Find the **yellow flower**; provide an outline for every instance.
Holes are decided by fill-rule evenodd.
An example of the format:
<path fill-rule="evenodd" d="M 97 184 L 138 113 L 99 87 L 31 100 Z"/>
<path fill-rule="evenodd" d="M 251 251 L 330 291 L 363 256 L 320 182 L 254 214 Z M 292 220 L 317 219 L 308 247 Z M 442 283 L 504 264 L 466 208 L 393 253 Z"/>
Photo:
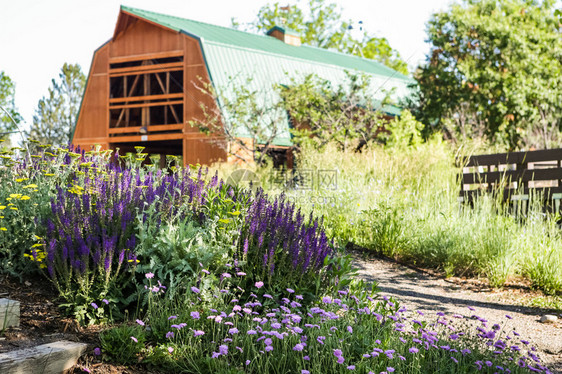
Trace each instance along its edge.
<path fill-rule="evenodd" d="M 23 195 L 19 194 L 10 194 L 10 196 L 9 194 L 10 198 L 19 198 Z"/>
<path fill-rule="evenodd" d="M 17 182 L 19 183 L 22 182 L 30 179 L 28 178 L 20 178 L 16 179 L 16 183 Z"/>
<path fill-rule="evenodd" d="M 0 210 L 4 210 L 6 207 L 5 205 L 0 205 Z"/>
<path fill-rule="evenodd" d="M 34 235 L 34 238 L 37 240 L 43 240 L 43 238 L 36 235 Z"/>
<path fill-rule="evenodd" d="M 233 212 L 228 212 L 228 214 L 235 216 L 236 216 L 240 215 L 240 211 L 235 211 Z"/>
<path fill-rule="evenodd" d="M 44 245 L 40 243 L 37 243 L 33 245 L 32 248 L 42 247 Z"/>
<path fill-rule="evenodd" d="M 22 200 L 28 200 L 31 198 L 29 196 L 25 195 L 24 195 L 19 199 Z"/>
<path fill-rule="evenodd" d="M 7 228 L 3 227 L 0 227 L 0 230 L 3 231 L 7 231 Z"/>
<path fill-rule="evenodd" d="M 35 184 L 30 184 L 25 186 L 24 185 L 23 189 L 32 188 L 37 188 L 39 187 Z"/>
<path fill-rule="evenodd" d="M 53 176 L 56 174 L 50 173 L 46 173 L 43 175 L 48 176 Z"/>
<path fill-rule="evenodd" d="M 16 207 L 10 207 L 11 210 L 18 210 L 18 208 Z"/>
<path fill-rule="evenodd" d="M 219 222 L 227 224 L 230 222 L 230 219 L 219 219 Z"/>

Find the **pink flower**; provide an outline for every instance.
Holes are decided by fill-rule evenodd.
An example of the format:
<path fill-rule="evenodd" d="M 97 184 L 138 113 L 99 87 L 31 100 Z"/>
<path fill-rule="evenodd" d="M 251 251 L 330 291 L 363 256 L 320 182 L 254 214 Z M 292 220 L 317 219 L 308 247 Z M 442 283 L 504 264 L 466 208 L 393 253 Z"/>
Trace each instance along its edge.
<path fill-rule="evenodd" d="M 259 281 L 255 283 L 255 287 L 259 289 L 260 288 L 264 286 L 264 283 L 261 281 Z"/>
<path fill-rule="evenodd" d="M 133 336 L 130 337 L 131 339 L 132 340 L 136 343 L 138 343 L 138 339 Z"/>
<path fill-rule="evenodd" d="M 151 272 L 147 273 L 146 272 L 145 277 L 148 279 L 152 279 L 154 276 L 155 275 Z"/>
<path fill-rule="evenodd" d="M 174 350 L 172 347 L 168 347 L 168 352 L 171 354 Z"/>

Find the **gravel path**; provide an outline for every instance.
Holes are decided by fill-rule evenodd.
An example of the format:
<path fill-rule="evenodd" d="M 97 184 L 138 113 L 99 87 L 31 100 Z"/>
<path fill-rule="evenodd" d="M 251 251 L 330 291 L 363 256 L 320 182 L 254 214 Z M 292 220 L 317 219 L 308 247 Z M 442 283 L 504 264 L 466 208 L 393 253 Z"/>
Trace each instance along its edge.
<path fill-rule="evenodd" d="M 520 289 L 493 290 L 488 288 L 480 282 L 474 280 L 458 279 L 445 279 L 406 267 L 386 260 L 354 254 L 354 263 L 359 275 L 369 283 L 376 281 L 382 294 L 394 297 L 410 310 L 420 310 L 434 314 L 439 311 L 449 314 L 457 313 L 466 315 L 469 311 L 466 306 L 474 307 L 478 315 L 492 322 L 501 322 L 506 320 L 506 313 L 514 318 L 508 322 L 514 328 L 526 339 L 536 346 L 542 360 L 553 373 L 562 373 L 562 332 L 561 311 L 558 311 L 559 322 L 552 324 L 544 324 L 539 322 L 540 317 L 545 314 L 554 314 L 543 309 L 518 305 L 528 290 Z"/>

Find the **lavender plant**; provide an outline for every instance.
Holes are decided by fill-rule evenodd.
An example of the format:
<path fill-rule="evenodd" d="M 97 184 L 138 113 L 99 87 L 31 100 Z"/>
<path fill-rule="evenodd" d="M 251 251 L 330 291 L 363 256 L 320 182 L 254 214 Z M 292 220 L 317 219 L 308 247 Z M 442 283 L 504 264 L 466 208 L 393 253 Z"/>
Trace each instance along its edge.
<path fill-rule="evenodd" d="M 243 268 L 249 275 L 249 281 L 264 279 L 272 288 L 272 292 L 284 289 L 290 284 L 308 295 L 315 295 L 329 283 L 328 263 L 335 253 L 333 243 L 329 241 L 322 227 L 322 222 L 309 216 L 308 220 L 295 208 L 294 204 L 285 201 L 284 196 L 280 196 L 271 202 L 263 191 L 259 190 L 253 198 L 248 209 L 245 223 L 241 231 L 236 254 L 236 259 L 242 264 L 246 264 Z"/>

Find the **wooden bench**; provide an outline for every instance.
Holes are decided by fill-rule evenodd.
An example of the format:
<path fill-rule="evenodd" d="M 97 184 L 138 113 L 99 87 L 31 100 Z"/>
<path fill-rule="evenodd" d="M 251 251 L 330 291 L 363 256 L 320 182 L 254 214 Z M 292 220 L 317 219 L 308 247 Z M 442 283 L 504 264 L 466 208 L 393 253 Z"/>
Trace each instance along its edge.
<path fill-rule="evenodd" d="M 562 198 L 562 148 L 546 150 L 479 155 L 460 160 L 463 170 L 459 200 L 465 202 L 472 203 L 476 196 L 485 193 L 491 193 L 496 196 L 500 196 L 506 201 L 514 202 L 519 208 L 524 210 L 528 209 L 528 202 L 530 195 L 543 199 L 543 210 L 556 213 L 560 212 L 560 202 Z"/>

